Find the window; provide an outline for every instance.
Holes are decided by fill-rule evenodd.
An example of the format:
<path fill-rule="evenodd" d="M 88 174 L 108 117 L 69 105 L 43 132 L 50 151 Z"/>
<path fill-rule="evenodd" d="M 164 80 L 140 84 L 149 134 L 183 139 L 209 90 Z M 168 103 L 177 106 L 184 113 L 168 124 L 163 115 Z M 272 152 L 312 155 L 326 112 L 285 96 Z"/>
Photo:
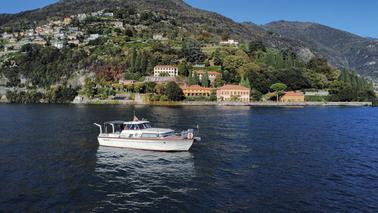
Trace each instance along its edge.
<path fill-rule="evenodd" d="M 151 128 L 151 125 L 148 123 L 143 124 L 145 125 L 145 128 Z"/>
<path fill-rule="evenodd" d="M 158 134 L 152 133 L 144 133 L 143 135 L 142 133 L 142 138 L 157 138 L 158 136 Z"/>
<path fill-rule="evenodd" d="M 127 124 L 126 126 L 128 130 L 139 130 L 139 129 L 138 125 L 131 124 Z"/>

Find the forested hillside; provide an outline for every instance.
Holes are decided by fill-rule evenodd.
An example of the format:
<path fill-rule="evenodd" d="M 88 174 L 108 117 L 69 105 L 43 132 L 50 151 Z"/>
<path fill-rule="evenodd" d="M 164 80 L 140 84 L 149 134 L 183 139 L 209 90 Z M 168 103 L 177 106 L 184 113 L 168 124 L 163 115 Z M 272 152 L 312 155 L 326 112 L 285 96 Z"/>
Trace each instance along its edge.
<path fill-rule="evenodd" d="M 328 100 L 343 101 L 356 101 L 373 100 L 375 96 L 371 83 L 360 77 L 350 69 L 340 69 L 330 66 L 326 59 L 313 54 L 310 47 L 305 47 L 306 42 L 283 37 L 277 33 L 273 33 L 251 23 L 240 24 L 217 14 L 192 8 L 180 0 L 156 1 L 152 0 L 110 1 L 98 1 L 64 0 L 45 8 L 14 15 L 3 16 L 1 29 L 7 37 L 0 42 L 6 52 L 1 56 L 0 73 L 6 80 L 8 87 L 24 88 L 35 91 L 33 94 L 24 94 L 26 101 L 15 99 L 19 102 L 30 102 L 34 96 L 38 99 L 42 95 L 35 92 L 41 89 L 47 91 L 44 98 L 52 102 L 63 102 L 67 99 L 59 97 L 67 95 L 71 98 L 78 92 L 89 97 L 106 98 L 120 92 L 152 93 L 161 100 L 166 100 L 165 89 L 151 83 L 145 83 L 146 77 L 151 76 L 155 65 L 173 65 L 179 68 L 178 81 L 184 84 L 197 84 L 208 87 L 219 87 L 225 84 L 239 84 L 251 88 L 254 101 L 271 99 L 271 85 L 279 82 L 285 84 L 288 90 L 328 90 L 331 94 Z M 211 85 L 196 78 L 196 65 L 204 66 L 207 71 L 217 70 L 222 75 Z M 133 80 L 139 82 L 131 85 L 119 85 L 120 80 Z M 219 42 L 239 40 L 237 44 L 223 45 Z M 11 93 L 9 97 L 16 98 L 17 94 Z"/>
<path fill-rule="evenodd" d="M 339 67 L 347 67 L 355 70 L 359 73 L 368 76 L 377 77 L 378 64 L 376 58 L 378 45 L 376 40 L 363 38 L 346 32 L 315 24 L 293 22 L 274 22 L 262 27 L 249 22 L 240 24 L 218 14 L 193 8 L 181 0 L 112 0 L 107 1 L 97 0 L 62 0 L 57 3 L 41 9 L 21 13 L 13 15 L 0 15 L 0 25 L 2 30 L 18 29 L 38 23 L 45 22 L 48 18 L 64 16 L 101 10 L 121 8 L 130 8 L 138 10 L 147 10 L 161 13 L 173 17 L 175 21 L 175 26 L 179 26 L 194 33 L 208 32 L 221 36 L 232 35 L 233 38 L 246 41 L 255 40 L 263 41 L 266 46 L 274 48 L 283 49 L 289 48 L 304 60 L 308 60 L 315 55 L 327 58 L 330 64 Z"/>
<path fill-rule="evenodd" d="M 344 67 L 356 70 L 362 75 L 377 78 L 378 76 L 378 41 L 370 38 L 364 38 L 344 31 L 338 30 L 322 25 L 314 23 L 292 22 L 281 21 L 271 23 L 264 26 L 266 29 L 279 34 L 285 37 L 300 41 L 304 44 L 303 45 L 308 47 L 315 53 L 329 59 L 330 63 L 339 67 Z"/>

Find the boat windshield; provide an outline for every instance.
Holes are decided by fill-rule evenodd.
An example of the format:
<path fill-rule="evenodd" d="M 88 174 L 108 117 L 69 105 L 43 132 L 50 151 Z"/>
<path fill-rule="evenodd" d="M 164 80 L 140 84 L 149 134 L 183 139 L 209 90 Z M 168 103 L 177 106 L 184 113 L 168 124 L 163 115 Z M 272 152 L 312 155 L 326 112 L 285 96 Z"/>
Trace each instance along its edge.
<path fill-rule="evenodd" d="M 151 125 L 148 123 L 143 123 L 141 124 L 129 124 L 125 125 L 124 131 L 125 130 L 141 130 L 151 128 Z"/>

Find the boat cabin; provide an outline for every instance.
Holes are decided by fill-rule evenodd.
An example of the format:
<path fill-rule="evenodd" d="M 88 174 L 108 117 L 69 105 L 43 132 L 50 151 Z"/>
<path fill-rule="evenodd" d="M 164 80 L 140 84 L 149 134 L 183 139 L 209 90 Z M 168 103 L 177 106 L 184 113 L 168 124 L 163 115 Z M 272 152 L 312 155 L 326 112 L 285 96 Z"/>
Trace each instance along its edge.
<path fill-rule="evenodd" d="M 163 137 L 174 136 L 175 134 L 174 130 L 170 129 L 156 128 L 152 128 L 152 127 L 149 121 L 128 121 L 130 122 L 122 121 L 110 121 L 104 123 L 104 127 L 105 127 L 104 131 L 102 131 L 102 126 L 98 125 L 100 128 L 101 134 L 115 134 L 123 136 L 130 138 L 156 138 Z"/>
<path fill-rule="evenodd" d="M 150 122 L 146 121 L 138 121 L 134 122 L 125 122 L 123 125 L 123 130 L 142 130 L 152 128 Z"/>

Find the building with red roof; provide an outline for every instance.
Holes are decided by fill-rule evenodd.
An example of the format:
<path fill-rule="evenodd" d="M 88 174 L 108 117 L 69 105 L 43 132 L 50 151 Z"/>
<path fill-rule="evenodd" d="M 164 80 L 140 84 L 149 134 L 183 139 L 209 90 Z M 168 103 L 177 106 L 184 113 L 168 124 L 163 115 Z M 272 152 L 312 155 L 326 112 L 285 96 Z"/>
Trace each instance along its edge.
<path fill-rule="evenodd" d="M 208 73 L 209 79 L 211 83 L 215 83 L 214 82 L 217 76 L 221 76 L 221 73 L 220 72 L 212 71 L 208 71 Z M 205 75 L 206 71 L 204 70 L 199 70 L 194 72 L 198 73 L 197 74 L 199 78 L 199 80 L 202 80 L 202 77 Z M 194 73 L 193 74 L 194 76 Z"/>
<path fill-rule="evenodd" d="M 285 94 L 280 98 L 281 102 L 303 102 L 305 101 L 305 97 L 303 93 L 302 92 L 288 91 L 290 92 L 285 92 Z"/>
<path fill-rule="evenodd" d="M 202 87 L 198 85 L 193 85 L 189 86 L 181 87 L 186 98 L 187 97 L 193 97 L 206 96 L 210 96 L 211 92 L 214 89 L 212 88 Z"/>
<path fill-rule="evenodd" d="M 220 101 L 233 101 L 250 102 L 250 96 L 251 92 L 249 88 L 243 86 L 237 85 L 225 85 L 217 89 L 217 100 Z"/>

